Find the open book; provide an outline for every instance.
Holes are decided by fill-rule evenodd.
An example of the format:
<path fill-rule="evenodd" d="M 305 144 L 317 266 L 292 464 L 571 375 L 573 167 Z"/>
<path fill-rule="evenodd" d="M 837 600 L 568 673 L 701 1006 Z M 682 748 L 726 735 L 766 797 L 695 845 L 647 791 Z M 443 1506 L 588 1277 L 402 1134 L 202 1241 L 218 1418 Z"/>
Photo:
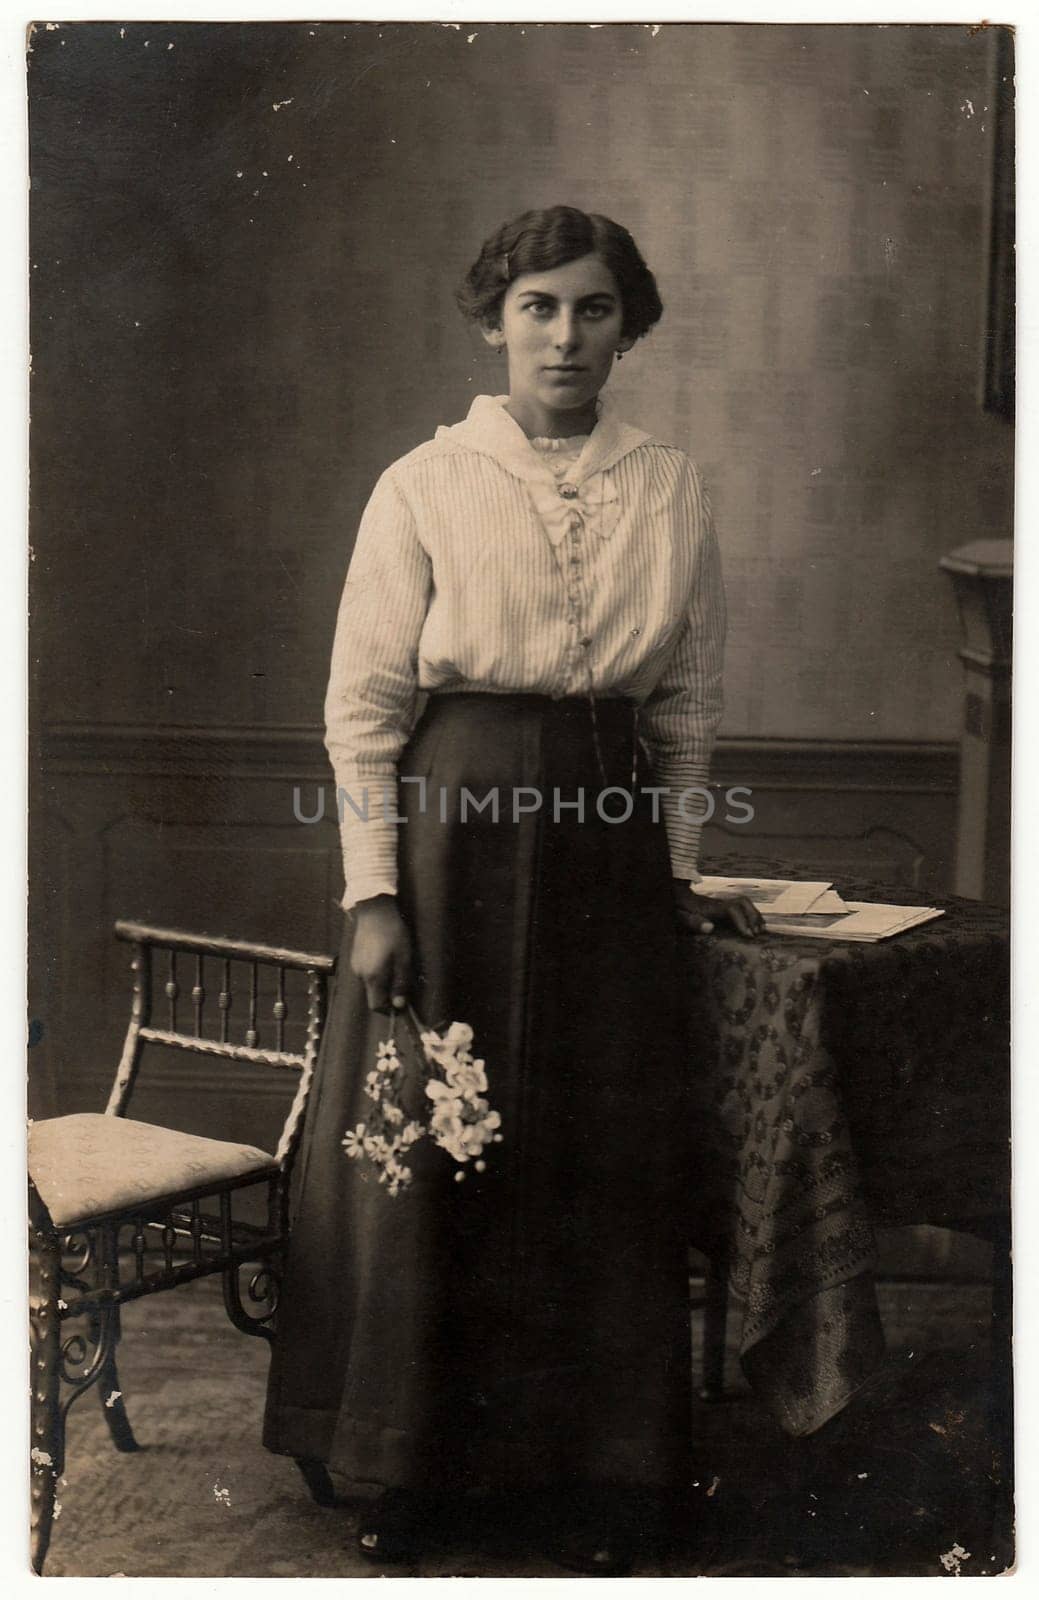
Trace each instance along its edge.
<path fill-rule="evenodd" d="M 742 895 L 748 897 L 763 914 L 799 914 L 815 907 L 822 897 L 828 895 L 831 887 L 827 881 L 814 883 L 758 878 L 738 878 L 705 876 L 692 885 L 695 892 L 706 896 L 720 898 Z M 818 906 L 819 910 L 836 910 L 844 903 L 836 896 L 837 904 Z"/>
<path fill-rule="evenodd" d="M 874 942 L 882 940 L 944 915 L 942 909 L 929 907 L 911 907 L 869 902 L 848 901 L 841 912 L 810 913 L 791 916 L 765 914 L 766 931 L 803 937 L 845 941 Z"/>
<path fill-rule="evenodd" d="M 745 894 L 763 914 L 767 931 L 792 936 L 856 942 L 876 942 L 944 915 L 943 911 L 934 907 L 905 906 L 844 900 L 829 882 L 802 882 L 793 880 L 707 876 L 693 884 L 694 891 L 715 899 Z"/>

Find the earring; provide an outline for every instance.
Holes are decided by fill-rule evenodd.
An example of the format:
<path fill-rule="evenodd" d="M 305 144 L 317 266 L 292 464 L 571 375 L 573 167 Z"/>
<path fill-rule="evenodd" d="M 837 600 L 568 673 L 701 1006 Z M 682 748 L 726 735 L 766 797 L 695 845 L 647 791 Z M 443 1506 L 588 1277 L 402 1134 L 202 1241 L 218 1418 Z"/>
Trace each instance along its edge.
<path fill-rule="evenodd" d="M 618 362 L 622 360 L 624 352 L 618 349 L 616 352 L 616 358 Z"/>

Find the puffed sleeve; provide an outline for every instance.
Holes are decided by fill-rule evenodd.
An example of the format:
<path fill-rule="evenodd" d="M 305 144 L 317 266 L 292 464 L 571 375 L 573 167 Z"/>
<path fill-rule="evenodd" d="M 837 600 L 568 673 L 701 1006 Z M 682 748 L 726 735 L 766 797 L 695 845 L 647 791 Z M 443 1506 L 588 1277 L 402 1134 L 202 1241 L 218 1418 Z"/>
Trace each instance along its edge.
<path fill-rule="evenodd" d="M 677 492 L 675 538 L 691 541 L 696 557 L 686 615 L 667 665 L 640 712 L 640 731 L 648 748 L 657 783 L 668 791 L 661 799 L 661 810 L 666 826 L 674 876 L 689 880 L 697 877 L 700 836 L 707 802 L 702 792 L 706 787 L 715 734 L 723 710 L 722 681 L 726 612 L 719 551 L 708 497 L 698 471 L 688 462 Z"/>
<path fill-rule="evenodd" d="M 344 908 L 381 893 L 397 892 L 398 783 L 396 765 L 413 723 L 417 693 L 418 646 L 432 588 L 431 562 L 419 539 L 412 511 L 389 472 L 378 481 L 362 517 L 339 608 L 325 708 L 326 744 L 335 775 L 346 884 Z"/>

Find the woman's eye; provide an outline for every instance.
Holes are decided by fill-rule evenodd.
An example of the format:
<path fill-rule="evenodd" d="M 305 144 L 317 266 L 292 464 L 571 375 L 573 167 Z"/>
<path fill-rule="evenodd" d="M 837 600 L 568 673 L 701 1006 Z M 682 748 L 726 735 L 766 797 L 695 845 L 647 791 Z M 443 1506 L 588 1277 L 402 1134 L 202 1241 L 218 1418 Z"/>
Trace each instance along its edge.
<path fill-rule="evenodd" d="M 523 308 L 526 313 L 539 320 L 548 320 L 555 314 L 556 308 L 553 302 L 547 301 L 533 301 L 527 303 Z M 599 321 L 609 316 L 612 310 L 611 306 L 606 303 L 581 307 L 579 313 L 585 320 Z"/>

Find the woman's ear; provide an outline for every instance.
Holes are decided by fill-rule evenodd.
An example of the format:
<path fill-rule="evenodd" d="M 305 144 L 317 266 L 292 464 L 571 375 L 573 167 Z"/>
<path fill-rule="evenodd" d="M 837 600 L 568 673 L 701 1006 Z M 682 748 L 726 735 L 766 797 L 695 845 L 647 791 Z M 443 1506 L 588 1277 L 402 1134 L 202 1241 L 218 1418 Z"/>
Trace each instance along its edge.
<path fill-rule="evenodd" d="M 622 335 L 618 340 L 616 348 L 619 354 L 626 353 L 632 349 L 636 341 L 633 336 Z"/>
<path fill-rule="evenodd" d="M 485 322 L 480 324 L 482 335 L 487 343 L 495 350 L 499 352 L 504 348 L 505 338 L 503 330 L 500 326 Z"/>

